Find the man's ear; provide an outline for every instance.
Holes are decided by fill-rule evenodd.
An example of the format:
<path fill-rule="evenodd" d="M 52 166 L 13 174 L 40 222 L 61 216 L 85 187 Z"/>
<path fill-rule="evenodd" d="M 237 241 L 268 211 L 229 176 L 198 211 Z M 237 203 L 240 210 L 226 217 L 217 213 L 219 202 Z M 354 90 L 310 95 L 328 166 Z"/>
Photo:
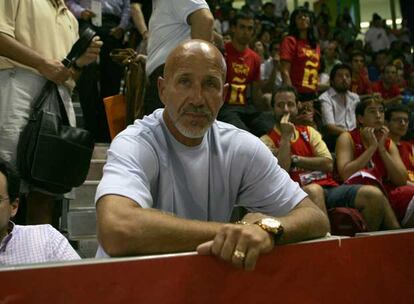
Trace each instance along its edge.
<path fill-rule="evenodd" d="M 162 77 L 160 76 L 157 81 L 159 97 L 163 104 L 166 106 L 166 96 L 164 96 L 165 92 L 166 84 L 166 80 Z"/>
<path fill-rule="evenodd" d="M 19 203 L 19 198 L 17 198 L 12 202 L 10 203 L 11 213 L 11 218 L 12 218 L 17 214 Z"/>

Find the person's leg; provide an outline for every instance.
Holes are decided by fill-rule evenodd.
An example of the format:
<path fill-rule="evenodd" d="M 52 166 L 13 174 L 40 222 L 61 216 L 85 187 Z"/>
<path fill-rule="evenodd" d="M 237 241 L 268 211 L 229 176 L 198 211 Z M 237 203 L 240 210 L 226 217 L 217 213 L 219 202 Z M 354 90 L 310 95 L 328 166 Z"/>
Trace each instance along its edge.
<path fill-rule="evenodd" d="M 313 183 L 307 185 L 301 188 L 309 195 L 309 198 L 323 211 L 325 215 L 327 215 L 327 211 L 325 201 L 325 194 L 324 190 L 319 184 Z"/>
<path fill-rule="evenodd" d="M 396 215 L 401 224 L 405 228 L 414 228 L 414 215 L 413 217 L 414 209 L 414 186 L 408 185 L 397 187 L 388 187 L 388 194 L 390 202 L 390 208 Z"/>
<path fill-rule="evenodd" d="M 54 196 L 36 191 L 32 191 L 27 194 L 26 200 L 27 204 L 26 215 L 26 224 L 30 225 L 39 224 L 53 224 L 53 217 L 55 205 L 55 201 L 56 197 Z"/>
<path fill-rule="evenodd" d="M 376 187 L 372 186 L 362 186 L 358 191 L 355 198 L 354 204 L 355 208 L 359 210 L 366 222 L 368 227 L 368 231 L 375 231 L 379 230 L 383 221 L 385 217 L 385 212 L 384 207 L 386 203 L 386 199 L 384 195 L 381 190 Z"/>

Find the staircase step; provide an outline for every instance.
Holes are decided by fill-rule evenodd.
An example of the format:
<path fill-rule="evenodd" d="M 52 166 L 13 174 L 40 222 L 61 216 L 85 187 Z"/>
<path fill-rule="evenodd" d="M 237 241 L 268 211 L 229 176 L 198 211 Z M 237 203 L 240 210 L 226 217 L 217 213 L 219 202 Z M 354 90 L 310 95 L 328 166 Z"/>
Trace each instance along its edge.
<path fill-rule="evenodd" d="M 76 240 L 90 238 L 96 238 L 96 213 L 95 208 L 91 207 L 86 208 L 79 208 L 71 210 L 67 213 L 68 227 L 67 231 L 69 240 Z"/>
<path fill-rule="evenodd" d="M 89 181 L 99 180 L 102 178 L 103 172 L 103 166 L 105 165 L 106 161 L 107 160 L 101 159 L 92 159 L 90 165 L 90 166 L 86 180 Z"/>
<path fill-rule="evenodd" d="M 75 188 L 75 199 L 71 201 L 69 206 L 69 210 L 85 207 L 94 207 L 94 200 L 97 186 L 100 182 L 98 180 L 95 180 L 91 181 L 86 181 L 79 187 Z"/>
<path fill-rule="evenodd" d="M 106 160 L 107 156 L 107 151 L 109 147 L 109 144 L 103 143 L 96 143 L 94 149 L 92 157 L 92 159 L 99 160 Z"/>
<path fill-rule="evenodd" d="M 81 258 L 93 258 L 95 257 L 98 246 L 98 242 L 96 238 L 88 238 L 84 239 L 81 239 L 77 241 L 77 251 Z"/>

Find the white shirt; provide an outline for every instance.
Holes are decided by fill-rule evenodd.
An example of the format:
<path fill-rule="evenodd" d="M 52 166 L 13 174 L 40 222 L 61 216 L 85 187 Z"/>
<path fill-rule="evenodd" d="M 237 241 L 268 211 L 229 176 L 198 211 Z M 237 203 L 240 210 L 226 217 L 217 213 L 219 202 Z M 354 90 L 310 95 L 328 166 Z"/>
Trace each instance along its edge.
<path fill-rule="evenodd" d="M 348 91 L 345 95 L 345 104 L 338 93 L 337 93 L 335 89 L 331 88 L 318 97 L 321 102 L 322 118 L 322 123 L 325 125 L 330 124 L 338 126 L 344 128 L 349 131 L 357 127 L 356 119 L 355 110 L 356 106 L 360 100 L 358 95 L 352 92 Z"/>
<path fill-rule="evenodd" d="M 250 210 L 283 217 L 307 196 L 303 191 L 278 164 L 276 159 L 265 145 L 256 137 L 245 131 L 223 122 L 215 121 L 199 146 L 189 147 L 181 144 L 171 135 L 162 118 L 163 109 L 159 109 L 142 120 L 138 120 L 114 139 L 108 152 L 108 159 L 104 169 L 104 175 L 98 187 L 95 200 L 107 194 L 115 194 L 127 197 L 138 203 L 144 208 L 156 208 L 184 218 L 206 221 L 228 222 L 235 204 L 243 206 Z"/>
<path fill-rule="evenodd" d="M 32 225 L 22 226 L 9 222 L 9 226 L 11 227 L 11 232 L 0 242 L 0 266 L 5 265 L 27 264 L 52 262 L 74 260 L 78 260 L 81 258 L 71 246 L 68 241 L 63 235 L 50 225 Z"/>
<path fill-rule="evenodd" d="M 372 26 L 371 26 L 365 34 L 365 42 L 370 44 L 373 52 L 377 52 L 384 49 L 388 49 L 390 45 L 390 41 L 389 40 L 386 32 L 384 28 L 379 28 Z"/>
<path fill-rule="evenodd" d="M 209 8 L 205 0 L 153 0 L 153 11 L 149 23 L 148 55 L 146 65 L 146 75 L 148 76 L 158 67 L 165 63 L 167 57 L 174 48 L 184 40 L 190 39 L 191 35 L 191 28 L 187 21 L 188 16 L 192 13 L 200 9 Z"/>

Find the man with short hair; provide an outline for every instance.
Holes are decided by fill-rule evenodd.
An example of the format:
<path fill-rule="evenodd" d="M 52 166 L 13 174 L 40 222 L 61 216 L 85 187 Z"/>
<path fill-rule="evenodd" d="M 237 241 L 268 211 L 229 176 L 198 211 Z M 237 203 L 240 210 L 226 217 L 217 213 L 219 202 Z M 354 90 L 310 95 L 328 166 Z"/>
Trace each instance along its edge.
<path fill-rule="evenodd" d="M 274 114 L 276 118 L 276 123 L 273 129 L 266 135 L 260 138 L 269 148 L 278 159 L 280 166 L 288 172 L 293 180 L 299 183 L 315 204 L 326 213 L 326 208 L 345 207 L 355 208 L 360 211 L 365 220 L 370 231 L 379 230 L 383 225 L 383 218 L 382 205 L 386 203 L 386 198 L 379 190 L 372 186 L 358 185 L 339 185 L 332 177 L 333 165 L 332 156 L 318 131 L 309 126 L 298 125 L 293 123 L 298 112 L 297 105 L 297 97 L 295 89 L 289 86 L 283 86 L 275 90 L 274 99 Z"/>
<path fill-rule="evenodd" d="M 15 225 L 10 219 L 16 215 L 18 209 L 20 181 L 19 177 L 15 169 L 8 163 L 0 159 L 0 267 L 3 265 L 9 265 L 39 263 L 53 262 L 71 260 L 78 260 L 80 257 L 71 246 L 65 237 L 50 225 L 35 225 L 25 226 Z"/>
<path fill-rule="evenodd" d="M 360 96 L 360 98 L 364 97 L 365 95 L 372 94 L 371 82 L 369 81 L 368 74 L 365 64 L 365 57 L 364 52 L 356 51 L 351 54 L 351 63 L 352 73 L 351 85 L 350 90 Z"/>
<path fill-rule="evenodd" d="M 181 44 L 171 52 L 167 59 L 164 71 L 164 77 L 159 80 L 159 94 L 166 107 L 159 110 L 130 126 L 115 138 L 108 152 L 108 158 L 96 196 L 98 238 L 101 246 L 96 256 L 119 256 L 187 251 L 198 249 L 199 253 L 212 254 L 236 266 L 250 270 L 254 268 L 259 255 L 268 252 L 277 244 L 324 236 L 329 229 L 329 223 L 324 215 L 278 165 L 277 161 L 259 139 L 247 132 L 216 120 L 217 115 L 227 91 L 225 61 L 219 50 L 209 43 L 199 40 L 190 40 Z M 240 224 L 228 224 L 234 204 L 246 207 L 249 211 Z"/>
<path fill-rule="evenodd" d="M 342 180 L 349 184 L 368 184 L 376 186 L 388 195 L 390 204 L 384 205 L 384 221 L 389 223 L 389 226 L 397 228 L 399 225 L 396 219 L 405 227 L 414 227 L 414 217 L 412 211 L 409 206 L 414 194 L 414 187 L 406 186 L 407 180 L 407 171 L 401 159 L 397 148 L 393 142 L 388 138 L 389 130 L 384 124 L 384 105 L 382 99 L 374 96 L 361 100 L 357 106 L 355 112 L 360 128 L 355 129 L 350 132 L 344 132 L 338 138 L 336 149 L 336 162 L 338 172 Z"/>
<path fill-rule="evenodd" d="M 400 156 L 404 164 L 407 169 L 408 176 L 407 185 L 414 186 L 414 143 L 407 141 L 401 139 L 407 134 L 409 122 L 409 110 L 406 106 L 402 105 L 394 105 L 387 108 L 385 114 L 385 118 L 386 124 L 389 130 L 389 135 L 392 140 L 396 145 L 399 151 Z"/>
<path fill-rule="evenodd" d="M 224 104 L 219 113 L 219 120 L 232 124 L 237 127 L 248 131 L 258 136 L 265 134 L 272 127 L 271 114 L 268 118 L 261 110 L 269 110 L 263 97 L 260 78 L 260 70 L 261 60 L 258 54 L 248 47 L 253 37 L 254 29 L 254 20 L 251 14 L 239 12 L 231 22 L 232 41 L 225 45 L 225 56 L 227 67 L 227 78 L 226 82 L 229 83 L 229 89 Z"/>
<path fill-rule="evenodd" d="M 360 99 L 358 95 L 350 91 L 352 69 L 347 64 L 339 64 L 334 66 L 331 72 L 330 77 L 331 88 L 322 94 L 319 98 L 321 102 L 322 122 L 325 128 L 326 134 L 325 139 L 331 151 L 334 151 L 336 139 L 341 133 L 352 130 L 356 127 L 355 109 Z"/>
<path fill-rule="evenodd" d="M 402 97 L 400 89 L 398 83 L 397 72 L 397 68 L 391 63 L 385 65 L 382 75 L 381 80 L 375 82 L 372 86 L 372 90 L 381 94 L 385 104 L 395 104 L 401 102 Z"/>

